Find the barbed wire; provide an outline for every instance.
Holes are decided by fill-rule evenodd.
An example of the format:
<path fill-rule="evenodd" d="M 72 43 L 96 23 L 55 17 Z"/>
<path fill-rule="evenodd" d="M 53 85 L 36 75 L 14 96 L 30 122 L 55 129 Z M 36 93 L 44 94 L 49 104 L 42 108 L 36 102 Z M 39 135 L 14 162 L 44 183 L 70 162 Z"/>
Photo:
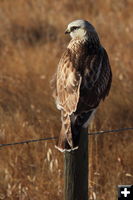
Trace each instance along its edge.
<path fill-rule="evenodd" d="M 46 141 L 51 140 L 55 140 L 59 137 L 50 137 L 46 138 L 42 138 L 38 139 L 27 140 L 19 142 L 15 142 L 3 144 L 0 144 L 0 149 L 1 147 L 12 146 L 22 144 L 27 144 L 32 143 Z M 122 128 L 118 129 L 115 129 L 103 131 L 93 132 L 88 133 L 88 135 L 92 135 L 90 136 L 94 135 L 97 135 L 109 133 L 116 133 L 120 132 L 125 131 L 133 130 L 133 128 Z"/>

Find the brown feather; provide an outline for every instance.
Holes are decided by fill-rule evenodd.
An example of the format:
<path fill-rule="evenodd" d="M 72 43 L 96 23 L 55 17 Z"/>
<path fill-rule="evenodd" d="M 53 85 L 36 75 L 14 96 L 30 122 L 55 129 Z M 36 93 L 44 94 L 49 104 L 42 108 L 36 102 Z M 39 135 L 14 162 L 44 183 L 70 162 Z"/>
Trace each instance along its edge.
<path fill-rule="evenodd" d="M 99 105 L 100 101 L 105 99 L 109 92 L 111 84 L 112 79 L 112 75 L 110 66 L 108 56 L 104 48 L 100 44 L 98 39 L 94 39 L 95 34 L 91 39 L 92 41 L 72 40 L 69 44 L 67 49 L 62 56 L 58 66 L 56 78 L 56 88 L 54 93 L 54 97 L 56 101 L 57 107 L 61 109 L 62 128 L 57 146 L 60 150 L 66 149 L 70 149 L 75 148 L 78 143 L 79 142 L 75 143 L 75 138 L 79 136 L 75 136 L 75 132 L 78 135 L 77 131 L 86 121 L 90 116 L 92 114 L 92 110 L 96 108 Z"/>

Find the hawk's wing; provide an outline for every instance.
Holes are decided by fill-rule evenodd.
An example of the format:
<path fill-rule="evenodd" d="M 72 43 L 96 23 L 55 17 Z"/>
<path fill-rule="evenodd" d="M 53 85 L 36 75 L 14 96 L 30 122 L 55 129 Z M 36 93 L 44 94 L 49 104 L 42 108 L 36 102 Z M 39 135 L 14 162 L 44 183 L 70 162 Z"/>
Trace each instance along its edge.
<path fill-rule="evenodd" d="M 93 110 L 97 107 L 101 100 L 105 98 L 109 91 L 111 83 L 111 71 L 107 54 L 105 50 L 101 47 L 95 54 L 91 54 L 84 52 L 82 56 L 78 57 L 78 52 L 74 57 L 68 49 L 63 55 L 59 63 L 56 76 L 56 85 L 55 96 L 57 107 L 62 110 L 61 114 L 62 120 L 62 127 L 59 138 L 57 148 L 60 149 L 68 149 L 73 148 L 79 144 L 79 138 L 78 131 L 79 131 L 78 127 L 82 127 L 91 116 Z"/>
<path fill-rule="evenodd" d="M 81 86 L 80 91 L 80 98 L 77 110 L 78 113 L 83 112 L 88 110 L 88 111 L 92 109 L 97 107 L 101 100 L 105 98 L 108 94 L 110 89 L 112 79 L 112 75 L 110 66 L 108 56 L 104 48 L 101 47 L 97 53 L 96 55 L 88 55 L 87 59 L 86 57 L 84 72 L 83 73 Z"/>
<path fill-rule="evenodd" d="M 63 55 L 59 63 L 57 71 L 57 79 L 56 84 L 57 82 L 56 88 L 57 96 L 56 100 L 59 107 L 63 109 L 66 114 L 70 115 L 74 112 L 76 111 L 78 102 L 79 101 L 81 78 L 80 74 L 76 71 L 70 58 L 70 52 L 67 50 Z"/>

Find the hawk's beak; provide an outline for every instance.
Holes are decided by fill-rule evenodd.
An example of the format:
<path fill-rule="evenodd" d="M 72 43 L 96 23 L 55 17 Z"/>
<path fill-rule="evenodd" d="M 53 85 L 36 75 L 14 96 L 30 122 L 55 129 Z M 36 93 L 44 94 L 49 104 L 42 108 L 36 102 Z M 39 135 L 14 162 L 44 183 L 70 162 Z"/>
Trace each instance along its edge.
<path fill-rule="evenodd" d="M 67 29 L 66 28 L 65 34 L 69 34 L 71 32 Z"/>

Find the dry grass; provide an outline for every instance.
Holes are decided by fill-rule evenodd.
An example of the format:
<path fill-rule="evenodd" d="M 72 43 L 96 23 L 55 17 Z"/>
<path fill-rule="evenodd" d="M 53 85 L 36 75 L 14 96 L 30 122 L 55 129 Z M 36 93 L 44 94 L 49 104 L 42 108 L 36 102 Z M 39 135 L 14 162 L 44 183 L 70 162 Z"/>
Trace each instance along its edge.
<path fill-rule="evenodd" d="M 113 72 L 113 83 L 110 95 L 106 102 L 102 103 L 98 111 L 92 129 L 106 129 L 133 126 L 133 111 L 132 107 L 133 91 L 132 49 L 133 47 L 132 33 L 133 29 L 132 24 L 132 1 L 128 0 L 114 1 L 110 0 L 102 1 L 83 0 L 72 2 L 66 0 L 62 1 L 24 0 L 2 0 L 0 3 L 0 143 L 3 143 L 28 139 L 54 136 L 58 134 L 60 127 L 60 115 L 55 108 L 49 87 L 49 82 L 50 78 L 54 72 L 61 54 L 65 48 L 69 39 L 64 37 L 64 31 L 67 23 L 78 18 L 85 18 L 93 23 L 100 35 L 101 40 L 109 54 Z M 1 153 L 0 162 L 0 199 L 13 200 L 46 200 L 61 200 L 63 197 L 63 156 L 54 147 L 54 142 L 49 141 L 40 143 L 3 148 L 0 152 Z M 133 166 L 132 153 L 133 145 L 131 140 L 133 132 L 126 132 L 112 135 L 96 136 L 90 136 L 90 195 L 91 199 L 104 200 L 106 199 L 113 200 L 117 198 L 116 188 L 118 184 L 133 184 Z M 109 186 L 110 191 L 107 190 Z"/>

